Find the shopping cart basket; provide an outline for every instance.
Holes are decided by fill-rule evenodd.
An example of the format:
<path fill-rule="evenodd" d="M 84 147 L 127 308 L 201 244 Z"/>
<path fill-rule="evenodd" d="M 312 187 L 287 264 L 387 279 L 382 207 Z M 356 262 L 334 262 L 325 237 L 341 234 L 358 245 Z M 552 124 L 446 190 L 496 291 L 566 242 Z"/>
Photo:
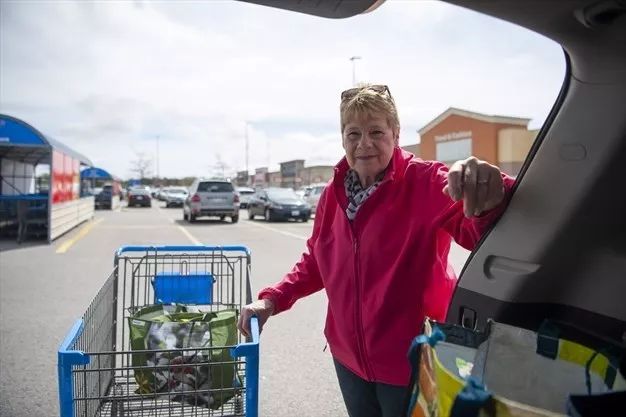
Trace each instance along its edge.
<path fill-rule="evenodd" d="M 247 341 L 237 332 L 238 343 L 229 346 L 136 351 L 132 349 L 130 342 L 129 313 L 140 308 L 161 303 L 165 304 L 182 303 L 208 313 L 234 309 L 238 318 L 241 307 L 251 301 L 250 274 L 250 251 L 242 246 L 211 247 L 207 246 L 124 246 L 116 252 L 113 271 L 87 309 L 81 319 L 77 320 L 58 351 L 58 380 L 61 417 L 69 417 L 234 416 L 258 417 L 259 343 L 259 326 L 255 316 L 250 323 L 252 336 Z M 207 363 L 168 364 L 152 363 L 138 366 L 132 355 L 158 353 L 166 355 L 184 354 L 205 358 L 211 349 L 229 349 L 229 362 L 210 366 L 228 366 L 235 369 L 233 380 L 212 383 L 210 389 L 201 390 L 196 387 L 184 392 L 142 392 L 136 381 L 135 372 L 177 371 L 177 367 L 185 367 L 186 372 L 196 373 L 207 368 Z M 228 391 L 227 400 L 216 409 L 188 401 L 180 401 L 180 394 L 192 399 L 196 395 L 218 395 Z"/>

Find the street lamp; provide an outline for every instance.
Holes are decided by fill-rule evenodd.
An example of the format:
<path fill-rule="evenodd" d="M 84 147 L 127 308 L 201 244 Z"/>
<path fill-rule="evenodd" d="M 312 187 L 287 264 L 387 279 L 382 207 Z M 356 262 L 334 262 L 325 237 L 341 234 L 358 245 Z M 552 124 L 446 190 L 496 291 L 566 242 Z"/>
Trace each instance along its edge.
<path fill-rule="evenodd" d="M 352 82 L 353 86 L 356 86 L 356 60 L 360 60 L 362 58 L 359 56 L 353 56 L 349 59 L 352 63 Z"/>
<path fill-rule="evenodd" d="M 159 180 L 159 158 L 160 160 L 159 151 L 159 141 L 160 137 L 158 134 L 156 137 L 156 174 L 157 184 Z"/>
<path fill-rule="evenodd" d="M 245 163 L 246 175 L 249 175 L 249 123 L 247 120 L 245 123 Z"/>

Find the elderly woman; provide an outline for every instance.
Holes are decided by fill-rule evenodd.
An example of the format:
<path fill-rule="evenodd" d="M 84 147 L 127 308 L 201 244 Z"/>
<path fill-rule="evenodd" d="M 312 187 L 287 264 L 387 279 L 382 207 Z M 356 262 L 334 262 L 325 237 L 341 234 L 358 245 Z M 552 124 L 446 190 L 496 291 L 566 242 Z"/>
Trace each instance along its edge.
<path fill-rule="evenodd" d="M 273 315 L 286 311 L 299 299 L 325 288 L 328 298 L 325 333 L 334 361 L 340 387 L 350 417 L 400 416 L 410 372 L 406 354 L 412 338 L 420 332 L 425 316 L 443 321 L 457 279 L 447 260 L 452 239 L 471 251 L 500 212 L 513 181 L 496 167 L 472 157 L 455 163 L 449 170 L 443 163 L 421 160 L 399 148 L 400 123 L 394 101 L 387 86 L 367 85 L 344 91 L 341 96 L 340 114 L 342 141 L 346 156 L 336 165 L 334 177 L 322 194 L 318 205 L 311 237 L 307 241 L 307 250 L 289 273 L 278 284 L 260 291 L 259 300 L 243 308 L 239 324 L 242 333 L 248 334 L 249 316 L 257 315 L 261 326 Z"/>

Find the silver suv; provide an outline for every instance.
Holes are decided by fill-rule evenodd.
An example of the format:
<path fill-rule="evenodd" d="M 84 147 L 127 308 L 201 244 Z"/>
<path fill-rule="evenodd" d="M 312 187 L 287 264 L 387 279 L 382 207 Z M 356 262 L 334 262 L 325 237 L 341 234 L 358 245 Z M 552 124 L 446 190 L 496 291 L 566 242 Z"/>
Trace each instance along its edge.
<path fill-rule="evenodd" d="M 316 184 L 310 185 L 310 189 L 305 192 L 304 200 L 311 206 L 311 212 L 315 214 L 319 200 L 322 193 L 327 184 L 325 183 L 320 183 Z"/>
<path fill-rule="evenodd" d="M 189 189 L 189 195 L 185 200 L 183 206 L 183 215 L 184 219 L 190 222 L 194 222 L 198 217 L 207 216 L 219 217 L 223 221 L 226 217 L 230 217 L 232 223 L 237 223 L 239 219 L 239 214 L 240 202 L 238 193 L 235 190 L 231 182 L 227 180 L 211 179 L 196 179 Z"/>

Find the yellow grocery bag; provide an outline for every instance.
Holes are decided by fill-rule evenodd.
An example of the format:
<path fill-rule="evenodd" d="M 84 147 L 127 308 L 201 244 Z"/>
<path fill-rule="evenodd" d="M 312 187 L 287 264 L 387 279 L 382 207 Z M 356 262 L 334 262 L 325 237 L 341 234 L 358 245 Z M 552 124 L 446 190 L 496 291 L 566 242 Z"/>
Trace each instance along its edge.
<path fill-rule="evenodd" d="M 537 332 L 492 321 L 488 322 L 484 332 L 455 325 L 434 322 L 426 319 L 423 334 L 414 339 L 408 356 L 413 370 L 406 402 L 407 417 L 467 417 L 482 416 L 505 417 L 541 417 L 564 416 L 583 417 L 601 415 L 626 415 L 625 349 L 621 345 L 595 337 L 575 327 L 561 323 L 546 321 Z"/>

